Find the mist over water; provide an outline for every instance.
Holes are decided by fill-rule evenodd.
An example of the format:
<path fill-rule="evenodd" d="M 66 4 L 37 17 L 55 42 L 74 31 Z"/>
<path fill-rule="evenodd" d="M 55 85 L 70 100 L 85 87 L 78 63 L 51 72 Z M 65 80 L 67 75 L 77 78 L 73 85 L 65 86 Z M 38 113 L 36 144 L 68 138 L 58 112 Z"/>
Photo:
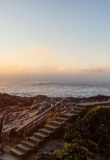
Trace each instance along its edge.
<path fill-rule="evenodd" d="M 57 82 L 48 82 L 28 81 L 0 81 L 0 92 L 3 93 L 7 93 L 12 95 L 23 96 L 23 97 L 26 96 L 26 97 L 40 95 L 46 95 L 52 97 L 86 97 L 100 95 L 110 95 L 110 84 L 108 83 L 86 83 L 64 82 L 61 83 Z"/>

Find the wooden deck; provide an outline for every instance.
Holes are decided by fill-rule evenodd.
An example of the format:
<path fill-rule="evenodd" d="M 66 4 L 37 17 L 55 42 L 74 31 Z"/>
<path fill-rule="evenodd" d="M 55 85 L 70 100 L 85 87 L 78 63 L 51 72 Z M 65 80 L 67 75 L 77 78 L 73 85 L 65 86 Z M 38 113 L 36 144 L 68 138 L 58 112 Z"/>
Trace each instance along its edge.
<path fill-rule="evenodd" d="M 110 101 L 103 101 L 101 102 L 88 102 L 82 103 L 78 103 L 77 106 L 83 106 L 81 107 L 85 106 L 84 107 L 92 106 L 105 105 L 103 106 L 108 105 L 110 105 Z"/>

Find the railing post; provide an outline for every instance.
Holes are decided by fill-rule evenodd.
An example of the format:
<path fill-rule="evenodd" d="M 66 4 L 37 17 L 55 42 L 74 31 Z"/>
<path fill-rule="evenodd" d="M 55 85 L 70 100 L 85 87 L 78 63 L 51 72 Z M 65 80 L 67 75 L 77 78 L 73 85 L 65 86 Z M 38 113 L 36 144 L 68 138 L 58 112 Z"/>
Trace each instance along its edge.
<path fill-rule="evenodd" d="M 26 140 L 26 125 L 24 128 L 24 140 Z"/>
<path fill-rule="evenodd" d="M 58 104 L 58 116 L 60 116 L 60 104 Z"/>

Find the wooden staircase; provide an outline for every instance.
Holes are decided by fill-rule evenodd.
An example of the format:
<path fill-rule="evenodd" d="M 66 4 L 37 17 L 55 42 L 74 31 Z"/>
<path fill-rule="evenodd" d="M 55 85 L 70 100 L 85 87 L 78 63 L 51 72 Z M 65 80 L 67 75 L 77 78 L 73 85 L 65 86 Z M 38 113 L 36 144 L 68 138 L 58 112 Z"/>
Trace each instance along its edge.
<path fill-rule="evenodd" d="M 43 141 L 45 141 L 52 135 L 56 133 L 56 131 L 60 129 L 66 122 L 71 120 L 73 119 L 75 120 L 77 118 L 84 108 L 83 106 L 83 108 L 79 106 L 80 107 L 76 106 L 78 107 L 74 107 L 73 110 L 72 110 L 68 113 L 62 114 L 61 116 L 57 117 L 48 124 L 44 126 L 44 128 L 38 130 L 38 132 L 33 133 L 33 136 L 27 137 L 26 136 L 26 140 L 21 142 L 21 144 L 17 144 L 15 148 L 14 149 L 10 149 L 10 153 L 18 157 L 18 158 L 22 158 L 25 157 L 38 149 L 39 146 L 45 142 Z"/>
<path fill-rule="evenodd" d="M 91 108 L 92 106 L 94 107 L 98 105 L 110 105 L 110 101 L 106 101 L 104 102 L 87 103 L 81 103 L 77 105 L 70 111 L 68 113 L 62 114 L 58 117 L 54 118 L 50 123 L 45 125 L 44 128 L 38 130 L 38 132 L 33 133 L 33 136 L 27 137 L 26 136 L 26 140 L 21 142 L 21 144 L 17 144 L 15 148 L 14 149 L 10 149 L 10 153 L 18 157 L 18 159 L 22 159 L 35 151 L 37 151 L 37 150 L 39 147 L 40 146 L 50 137 L 52 136 L 50 135 L 55 135 L 58 130 L 68 121 L 73 120 L 71 121 L 75 121 L 77 117 L 81 114 L 82 114 L 82 111 L 88 109 L 86 108 Z"/>

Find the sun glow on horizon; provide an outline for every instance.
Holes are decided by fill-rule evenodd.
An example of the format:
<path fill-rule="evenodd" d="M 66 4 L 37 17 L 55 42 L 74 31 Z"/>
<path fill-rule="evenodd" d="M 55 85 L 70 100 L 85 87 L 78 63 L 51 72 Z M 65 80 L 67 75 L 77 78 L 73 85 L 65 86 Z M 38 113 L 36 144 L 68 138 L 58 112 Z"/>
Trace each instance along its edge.
<path fill-rule="evenodd" d="M 6 74 L 29 73 L 64 73 L 74 72 L 78 71 L 78 67 L 80 66 L 75 66 L 75 64 L 74 63 L 73 67 L 66 64 L 65 59 L 63 62 L 62 56 L 61 58 L 60 53 L 53 51 L 44 46 L 33 46 L 21 52 L 16 54 L 14 53 L 10 53 L 8 54 L 6 59 L 2 60 L 2 64 L 0 64 L 0 74 Z M 9 58 L 10 57 L 12 58 Z"/>

